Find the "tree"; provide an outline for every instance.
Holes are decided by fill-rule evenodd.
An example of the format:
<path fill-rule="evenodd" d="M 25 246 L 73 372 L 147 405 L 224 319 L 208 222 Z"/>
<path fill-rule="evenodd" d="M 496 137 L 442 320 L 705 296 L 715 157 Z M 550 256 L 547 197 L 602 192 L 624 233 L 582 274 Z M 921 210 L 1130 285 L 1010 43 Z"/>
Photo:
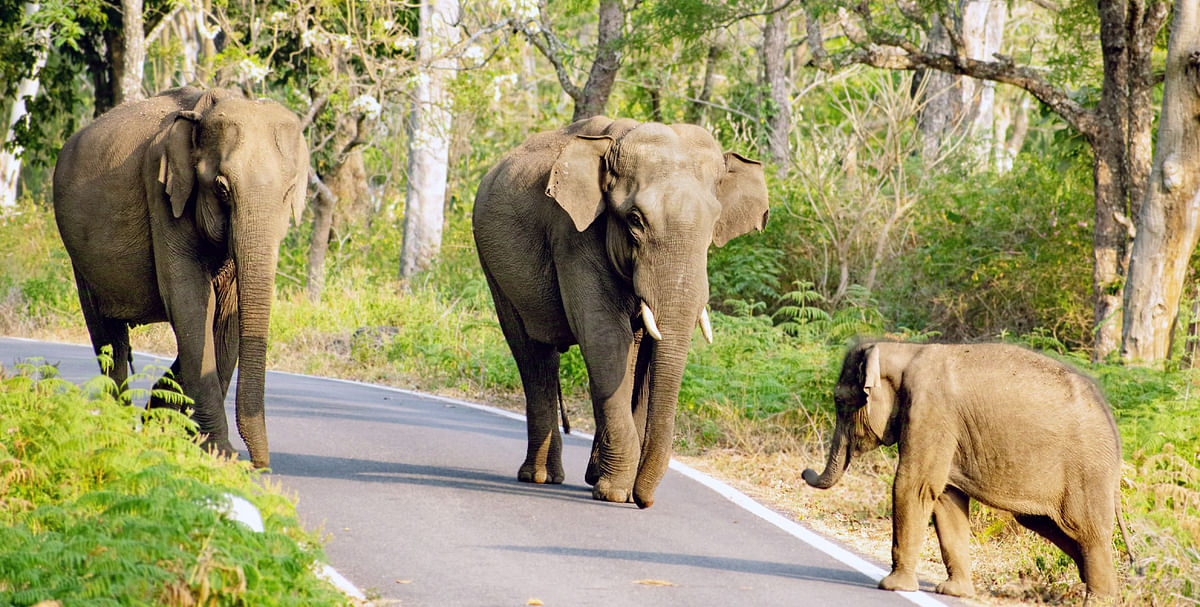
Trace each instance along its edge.
<path fill-rule="evenodd" d="M 989 59 L 972 59 L 951 23 L 959 10 L 948 2 L 940 2 L 928 13 L 917 4 L 843 3 L 833 14 L 850 44 L 831 52 L 826 49 L 820 24 L 809 28 L 815 66 L 830 71 L 851 64 L 863 64 L 881 68 L 911 70 L 926 69 L 1009 84 L 1029 92 L 1084 137 L 1093 151 L 1093 180 L 1095 195 L 1093 235 L 1093 304 L 1094 332 L 1093 358 L 1100 359 L 1117 350 L 1121 333 L 1121 294 L 1127 266 L 1128 229 L 1136 220 L 1150 164 L 1150 131 L 1153 115 L 1151 95 L 1156 79 L 1150 63 L 1155 40 L 1170 10 L 1167 2 L 1155 0 L 1097 0 L 1103 79 L 1098 100 L 1090 106 L 1080 101 L 1064 82 L 1053 82 L 1046 70 L 1031 64 L 1019 64 L 1011 57 L 996 53 Z M 950 51 L 926 49 L 908 35 L 912 31 L 928 33 L 931 20 L 949 32 Z M 820 15 L 811 13 L 809 19 L 820 19 Z"/>
<path fill-rule="evenodd" d="M 412 277 L 416 272 L 427 268 L 440 249 L 448 169 L 450 130 L 452 118 L 448 88 L 448 81 L 452 74 L 454 60 L 445 56 L 443 49 L 451 47 L 460 40 L 455 24 L 459 22 L 460 12 L 457 0 L 423 0 L 420 5 L 418 59 L 422 63 L 412 94 L 412 106 L 408 126 L 408 176 L 403 239 L 399 273 L 402 278 Z"/>
<path fill-rule="evenodd" d="M 787 70 L 788 57 L 786 51 L 788 40 L 789 13 L 786 6 L 774 10 L 767 16 L 763 30 L 761 51 L 764 83 L 769 95 L 771 106 L 767 118 L 768 151 L 776 166 L 778 177 L 785 177 L 791 160 L 789 141 L 792 123 L 791 90 Z"/>
<path fill-rule="evenodd" d="M 1196 118 L 1200 113 L 1200 0 L 1176 0 L 1167 55 L 1162 107 L 1152 170 L 1137 220 L 1124 299 L 1125 310 L 1121 356 L 1129 361 L 1158 361 L 1169 356 L 1188 264 L 1200 238 L 1200 125 Z"/>
<path fill-rule="evenodd" d="M 26 76 L 21 78 L 13 95 L 5 137 L 0 152 L 0 210 L 16 206 L 17 187 L 22 165 L 23 148 L 16 140 L 15 127 L 27 119 L 26 100 L 36 97 L 40 84 L 40 72 L 45 65 L 48 52 L 49 32 L 46 27 L 33 29 L 33 61 Z M 26 2 L 23 8 L 22 27 L 39 10 L 39 4 L 32 2 Z"/>
<path fill-rule="evenodd" d="M 549 19 L 547 1 L 542 0 L 538 13 L 538 19 L 518 22 L 516 26 L 553 66 L 558 80 L 564 91 L 574 102 L 572 122 L 593 116 L 603 114 L 614 85 L 621 65 L 627 11 L 621 0 L 600 0 L 598 10 L 597 40 L 592 63 L 588 72 L 588 78 L 582 87 L 576 84 L 570 73 L 572 66 L 569 60 L 580 53 L 570 48 L 555 34 Z"/>

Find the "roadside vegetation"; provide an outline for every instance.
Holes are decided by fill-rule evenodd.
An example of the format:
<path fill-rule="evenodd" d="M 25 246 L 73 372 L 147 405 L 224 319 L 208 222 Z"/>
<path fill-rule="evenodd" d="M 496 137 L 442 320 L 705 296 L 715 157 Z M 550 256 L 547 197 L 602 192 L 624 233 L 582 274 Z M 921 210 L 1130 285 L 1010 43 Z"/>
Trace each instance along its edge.
<path fill-rule="evenodd" d="M 315 574 L 323 562 L 319 537 L 300 526 L 292 501 L 246 463 L 204 455 L 193 442 L 194 424 L 182 414 L 166 409 L 145 410 L 122 405 L 110 395 L 116 390 L 103 375 L 79 387 L 57 377 L 56 369 L 45 361 L 30 360 L 0 367 L 0 605 L 118 604 L 123 605 L 337 605 L 350 600 Z M 231 494 L 252 502 L 262 514 L 264 529 L 260 532 L 228 516 Z"/>

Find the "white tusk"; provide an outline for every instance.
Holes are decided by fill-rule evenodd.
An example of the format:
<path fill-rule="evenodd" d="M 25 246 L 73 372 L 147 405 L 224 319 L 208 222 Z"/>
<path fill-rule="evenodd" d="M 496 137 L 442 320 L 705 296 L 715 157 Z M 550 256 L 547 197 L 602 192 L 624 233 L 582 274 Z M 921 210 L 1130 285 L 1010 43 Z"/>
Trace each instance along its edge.
<path fill-rule="evenodd" d="M 701 311 L 699 321 L 699 325 L 703 336 L 709 345 L 713 343 L 713 335 L 712 328 L 706 306 Z"/>
<path fill-rule="evenodd" d="M 641 310 L 646 330 L 654 339 L 659 340 L 663 339 L 662 335 L 657 326 L 652 312 L 648 305 L 643 300 L 641 303 Z"/>

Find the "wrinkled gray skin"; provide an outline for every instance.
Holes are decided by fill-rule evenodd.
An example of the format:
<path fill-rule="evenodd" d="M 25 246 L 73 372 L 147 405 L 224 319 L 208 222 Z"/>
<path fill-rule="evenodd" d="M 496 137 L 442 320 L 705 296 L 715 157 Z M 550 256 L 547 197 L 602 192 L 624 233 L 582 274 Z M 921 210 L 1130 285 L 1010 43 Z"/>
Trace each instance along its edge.
<path fill-rule="evenodd" d="M 594 117 L 558 130 L 534 135 L 509 153 L 482 179 L 475 201 L 473 224 L 478 253 L 492 293 L 500 323 L 520 371 L 527 404 L 528 451 L 517 477 L 524 482 L 562 483 L 561 440 L 556 422 L 559 354 L 578 342 L 587 367 L 596 423 L 595 438 L 586 477 L 595 499 L 649 506 L 671 456 L 675 410 L 688 348 L 708 299 L 707 249 L 764 226 L 768 210 L 762 166 L 732 153 L 723 153 L 708 131 L 690 124 L 669 125 Z M 651 310 L 656 323 L 647 322 L 642 305 Z"/>
<path fill-rule="evenodd" d="M 939 593 L 968 597 L 974 592 L 969 554 L 969 498 L 1013 513 L 1018 522 L 1053 542 L 1076 562 L 1089 594 L 1112 596 L 1118 591 L 1112 548 L 1113 518 L 1119 515 L 1120 441 L 1108 403 L 1094 383 L 1067 365 L 1019 347 L 1001 344 L 933 345 L 881 342 L 857 344 L 847 352 L 835 393 L 837 420 L 824 473 L 805 470 L 802 477 L 811 485 L 823 489 L 835 485 L 852 459 L 882 444 L 899 444 L 899 458 L 893 490 L 893 570 L 878 586 L 890 590 L 917 590 L 917 558 L 931 513 L 949 578 L 936 587 Z"/>
<path fill-rule="evenodd" d="M 223 403 L 235 366 L 240 367 L 236 401 L 238 428 L 256 467 L 268 466 L 269 458 L 263 411 L 266 344 L 279 246 L 292 216 L 298 221 L 305 202 L 309 156 L 297 116 L 275 102 L 249 100 L 229 91 L 186 88 L 116 107 L 73 135 L 60 152 L 54 174 L 54 208 L 59 231 L 73 264 L 84 317 L 96 352 L 111 344 L 115 362 L 108 375 L 120 385 L 126 378 L 130 359 L 128 326 L 170 321 L 179 352 L 170 369 L 185 393 L 194 400 L 193 418 L 207 437 L 206 447 L 233 454 Z M 166 405 L 155 398 L 150 406 Z"/>

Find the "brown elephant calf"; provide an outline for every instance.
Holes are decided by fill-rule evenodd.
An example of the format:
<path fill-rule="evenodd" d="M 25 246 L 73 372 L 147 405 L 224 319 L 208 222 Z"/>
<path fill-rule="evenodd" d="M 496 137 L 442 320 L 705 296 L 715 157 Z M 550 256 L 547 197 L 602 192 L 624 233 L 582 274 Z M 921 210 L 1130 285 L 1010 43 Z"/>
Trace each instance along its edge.
<path fill-rule="evenodd" d="M 824 489 L 835 485 L 853 458 L 880 445 L 899 444 L 899 457 L 893 489 L 892 571 L 878 586 L 890 590 L 917 590 L 916 563 L 931 512 L 949 578 L 937 586 L 938 593 L 962 596 L 974 594 L 969 555 L 969 498 L 1013 513 L 1019 523 L 1050 540 L 1076 562 L 1089 594 L 1114 596 L 1118 587 L 1113 561 L 1112 528 L 1115 515 L 1125 536 L 1119 509 L 1121 447 L 1112 412 L 1098 387 L 1081 373 L 1058 361 L 1016 346 L 1000 344 L 932 345 L 865 341 L 849 348 L 834 392 L 837 420 L 824 473 L 806 469 L 802 476 L 812 486 Z"/>

